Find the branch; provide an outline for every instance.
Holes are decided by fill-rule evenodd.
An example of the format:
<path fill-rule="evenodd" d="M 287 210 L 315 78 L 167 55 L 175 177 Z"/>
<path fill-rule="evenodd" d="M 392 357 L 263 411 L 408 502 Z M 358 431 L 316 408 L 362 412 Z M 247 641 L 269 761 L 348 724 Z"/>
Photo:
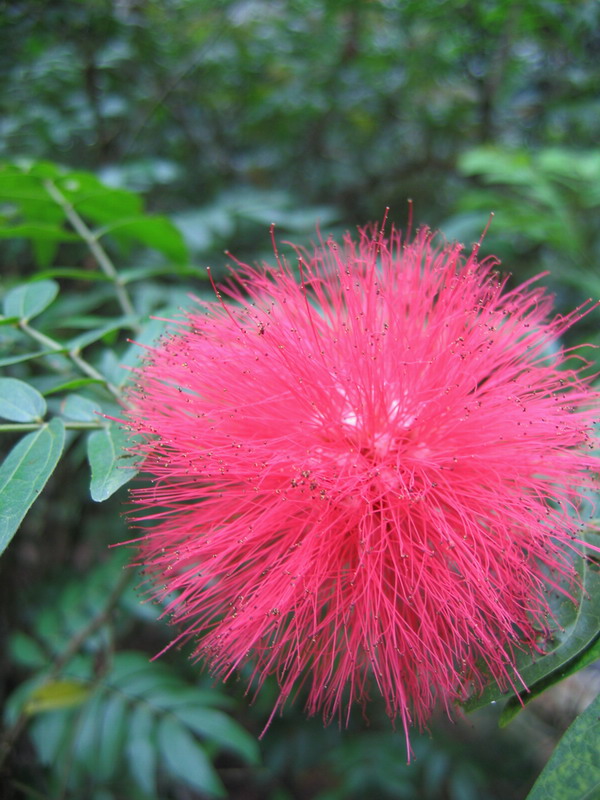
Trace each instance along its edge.
<path fill-rule="evenodd" d="M 46 424 L 44 421 L 39 423 L 12 423 L 0 424 L 0 433 L 24 433 L 38 430 Z M 63 423 L 66 430 L 96 430 L 106 427 L 104 423 L 91 421 L 86 422 L 82 421 L 68 421 Z"/>
<path fill-rule="evenodd" d="M 46 678 L 47 683 L 56 679 L 65 665 L 70 661 L 79 650 L 85 641 L 108 621 L 115 607 L 133 575 L 133 570 L 124 569 L 120 580 L 116 583 L 103 608 L 85 626 L 75 633 L 62 652 L 55 657 Z M 0 769 L 4 763 L 14 744 L 27 725 L 30 715 L 22 711 L 11 727 L 7 729 L 0 742 Z"/>
<path fill-rule="evenodd" d="M 73 206 L 51 180 L 44 180 L 44 187 L 52 199 L 61 207 L 72 226 L 81 238 L 85 241 L 103 272 L 114 283 L 118 301 L 125 315 L 135 316 L 135 311 L 125 287 L 117 271 L 107 253 L 99 243 L 95 234 L 91 231 Z"/>
<path fill-rule="evenodd" d="M 21 320 L 18 325 L 21 330 L 35 340 L 46 347 L 58 353 L 68 356 L 83 373 L 88 376 L 103 383 L 113 396 L 120 400 L 121 398 L 121 393 L 117 387 L 109 381 L 79 354 L 79 350 L 75 349 L 70 350 L 58 342 L 33 328 L 25 321 Z"/>

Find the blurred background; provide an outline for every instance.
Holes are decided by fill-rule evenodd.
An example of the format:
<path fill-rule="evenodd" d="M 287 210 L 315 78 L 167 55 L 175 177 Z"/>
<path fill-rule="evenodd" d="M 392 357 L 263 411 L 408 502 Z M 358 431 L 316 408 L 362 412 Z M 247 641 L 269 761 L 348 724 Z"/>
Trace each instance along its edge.
<path fill-rule="evenodd" d="M 595 0 L 320 0 L 15 0 L 0 5 L 0 161 L 19 165 L 48 162 L 94 176 L 105 186 L 142 197 L 147 213 L 169 218 L 182 244 L 172 249 L 148 235 L 140 242 L 109 241 L 107 247 L 120 267 L 146 269 L 130 292 L 137 313 L 146 316 L 166 304 L 181 306 L 189 292 L 210 294 L 204 267 L 224 275 L 226 249 L 245 262 L 269 257 L 268 225 L 275 221 L 280 238 L 308 244 L 316 229 L 337 233 L 382 218 L 387 205 L 397 226 L 405 226 L 411 199 L 415 225 L 425 224 L 469 245 L 478 239 L 494 211 L 482 252 L 498 255 L 517 281 L 545 271 L 560 310 L 600 296 L 600 4 Z M 438 800 L 523 799 L 563 731 L 595 692 L 583 679 L 546 695 L 504 730 L 497 727 L 498 711 L 489 707 L 453 724 L 441 717 L 413 743 L 416 758 L 408 768 L 403 737 L 393 733 L 376 701 L 368 724 L 357 717 L 347 732 L 304 719 L 299 701 L 257 742 L 277 689 L 269 684 L 252 706 L 241 682 L 218 687 L 178 650 L 150 663 L 172 635 L 154 606 L 141 603 L 136 578 L 122 569 L 130 554 L 107 546 L 127 538 L 124 488 L 100 506 L 89 498 L 85 451 L 76 440 L 5 555 L 0 576 L 4 646 L 0 661 L 8 745 L 5 797 L 190 800 L 221 795 L 239 800 L 334 800 L 375 797 Z M 7 228 L 0 238 L 4 286 L 40 271 L 61 281 L 65 305 L 46 323 L 56 331 L 71 314 L 71 328 L 87 331 L 110 302 L 95 283 L 95 306 L 66 268 L 89 269 L 89 255 L 75 242 L 40 243 L 32 234 L 11 235 Z M 43 712 L 25 722 L 19 700 L 48 660 L 62 669 L 66 699 L 37 697 Z M 574 330 L 575 341 L 599 342 L 597 312 Z M 70 677 L 98 676 L 94 695 L 74 696 Z M 89 342 L 95 348 L 126 344 L 112 330 Z"/>
<path fill-rule="evenodd" d="M 225 245 L 244 258 L 265 246 L 265 224 L 275 221 L 291 232 L 313 232 L 314 225 L 350 227 L 381 218 L 386 205 L 399 225 L 407 218 L 407 198 L 413 199 L 416 219 L 468 243 L 478 238 L 491 212 L 497 213 L 486 246 L 506 259 L 509 270 L 541 270 L 549 266 L 568 281 L 597 264 L 600 191 L 600 73 L 600 10 L 595 0 L 451 1 L 326 0 L 211 2 L 207 0 L 87 0 L 83 2 L 13 1 L 2 9 L 0 158 L 49 159 L 94 172 L 110 184 L 143 192 L 151 209 L 171 214 L 185 231 L 194 262 L 221 257 Z"/>

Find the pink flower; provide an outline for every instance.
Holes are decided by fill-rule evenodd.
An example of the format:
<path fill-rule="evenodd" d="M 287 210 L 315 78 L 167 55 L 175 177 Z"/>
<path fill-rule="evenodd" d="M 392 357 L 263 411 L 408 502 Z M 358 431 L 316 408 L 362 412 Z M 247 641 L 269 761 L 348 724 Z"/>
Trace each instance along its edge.
<path fill-rule="evenodd" d="M 139 557 L 183 637 L 197 641 L 195 654 L 225 679 L 246 664 L 255 687 L 274 674 L 281 690 L 273 713 L 301 689 L 309 712 L 348 719 L 353 704 L 366 705 L 372 691 L 380 692 L 390 718 L 399 718 L 404 728 L 425 723 L 437 701 L 447 708 L 495 678 L 502 686 L 515 685 L 515 651 L 535 648 L 553 624 L 546 597 L 549 586 L 568 595 L 578 584 L 572 561 L 582 524 L 580 512 L 598 463 L 591 453 L 598 396 L 582 373 L 585 363 L 558 339 L 585 311 L 552 317 L 552 298 L 530 281 L 510 291 L 492 259 L 477 261 L 477 247 L 465 258 L 458 243 L 437 248 L 424 228 L 409 242 L 394 230 L 387 239 L 372 230 L 362 231 L 357 244 L 348 234 L 342 246 L 328 240 L 310 257 L 297 250 L 300 280 L 286 262 L 259 270 L 240 264 L 236 282 L 225 291 L 235 303 L 200 302 L 148 356 L 129 398 L 128 424 L 143 440 L 137 446 L 152 487 L 133 490 L 139 521 L 148 521 Z"/>

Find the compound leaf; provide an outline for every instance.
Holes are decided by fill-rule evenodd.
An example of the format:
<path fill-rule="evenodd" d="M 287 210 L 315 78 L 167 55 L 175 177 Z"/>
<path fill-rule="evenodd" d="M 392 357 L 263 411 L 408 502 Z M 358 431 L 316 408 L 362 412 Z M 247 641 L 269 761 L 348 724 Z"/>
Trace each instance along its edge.
<path fill-rule="evenodd" d="M 63 422 L 55 417 L 51 422 L 26 436 L 18 442 L 0 467 L 0 554 L 6 548 L 27 512 L 44 487 L 47 481 L 58 463 L 64 447 L 65 431 Z"/>

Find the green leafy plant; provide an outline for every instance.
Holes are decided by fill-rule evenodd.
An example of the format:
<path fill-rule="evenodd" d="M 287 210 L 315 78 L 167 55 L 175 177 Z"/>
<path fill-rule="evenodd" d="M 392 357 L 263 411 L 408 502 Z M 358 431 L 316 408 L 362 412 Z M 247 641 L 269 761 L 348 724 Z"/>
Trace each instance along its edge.
<path fill-rule="evenodd" d="M 180 274 L 187 255 L 182 233 L 167 219 L 144 214 L 140 198 L 129 191 L 110 189 L 88 173 L 67 171 L 49 163 L 5 164 L 0 167 L 0 201 L 3 211 L 0 227 L 0 238 L 23 238 L 30 242 L 40 270 L 25 281 L 9 287 L 3 297 L 0 335 L 7 355 L 0 362 L 15 375 L 0 380 L 0 433 L 26 435 L 19 439 L 0 468 L 1 546 L 4 550 L 23 518 L 56 467 L 64 450 L 67 436 L 86 434 L 91 474 L 90 490 L 93 500 L 103 501 L 136 474 L 133 466 L 127 467 L 123 433 L 110 418 L 117 414 L 121 389 L 128 373 L 118 365 L 134 365 L 142 350 L 126 342 L 129 335 L 142 342 L 157 336 L 162 326 L 148 320 L 146 312 L 135 309 L 129 284 L 148 275 L 142 270 L 133 275 L 118 274 L 109 252 L 133 246 L 150 247 L 168 259 L 169 268 Z M 60 245 L 76 242 L 86 247 L 91 261 L 87 267 L 49 267 Z M 99 281 L 103 286 L 98 292 L 86 294 L 84 287 Z M 72 286 L 59 296 L 59 279 Z"/>
<path fill-rule="evenodd" d="M 230 700 L 220 692 L 185 679 L 167 663 L 151 661 L 141 652 L 122 650 L 114 653 L 114 644 L 122 634 L 119 617 L 135 572 L 125 566 L 122 552 L 81 579 L 69 581 L 49 605 L 37 609 L 31 631 L 14 634 L 10 644 L 14 661 L 31 674 L 12 695 L 7 707 L 8 739 L 14 738 L 26 724 L 41 764 L 48 770 L 47 789 L 52 796 L 63 796 L 67 790 L 78 797 L 102 787 L 128 792 L 134 797 L 157 797 L 172 783 L 180 782 L 212 796 L 225 796 L 225 789 L 212 763 L 223 750 L 243 764 L 258 763 L 258 742 L 229 716 Z M 121 576 L 115 585 L 114 578 L 121 570 Z"/>
<path fill-rule="evenodd" d="M 138 364 L 145 345 L 157 340 L 190 291 L 201 295 L 208 289 L 203 273 L 190 264 L 184 231 L 196 254 L 214 248 L 221 238 L 244 232 L 253 220 L 264 228 L 278 208 L 289 206 L 288 230 L 303 231 L 311 218 L 335 219 L 331 209 L 293 211 L 288 194 L 259 193 L 250 196 L 225 194 L 213 208 L 178 218 L 178 227 L 167 218 L 146 213 L 139 195 L 105 185 L 92 174 L 67 170 L 48 162 L 18 162 L 0 165 L 0 239 L 4 239 L 7 266 L 0 321 L 1 366 L 6 374 L 0 378 L 0 434 L 8 445 L 0 470 L 0 548 L 4 552 L 21 525 L 25 532 L 61 476 L 84 483 L 93 504 L 105 503 L 116 519 L 119 507 L 109 502 L 137 472 L 127 452 L 127 437 L 116 421 L 129 370 Z M 35 793 L 37 787 L 55 797 L 175 797 L 182 785 L 201 796 L 226 796 L 228 764 L 241 771 L 259 764 L 258 744 L 237 720 L 235 700 L 198 680 L 176 659 L 154 661 L 128 644 L 132 627 L 154 617 L 135 595 L 134 585 L 144 579 L 132 569 L 123 569 L 126 552 L 106 557 L 106 545 L 117 538 L 104 530 L 100 537 L 88 533 L 77 555 L 88 565 L 79 579 L 66 581 L 55 572 L 24 597 L 23 629 L 11 635 L 9 655 L 17 682 L 7 704 L 0 759 L 6 759 L 25 730 L 34 749 L 39 776 L 30 782 L 17 775 L 13 787 Z M 425 797 L 477 795 L 484 778 L 466 764 L 453 765 L 439 749 L 418 740 L 422 762 L 433 767 L 407 773 L 396 764 L 395 744 L 386 750 L 375 736 L 367 748 L 363 734 L 354 734 L 340 748 L 335 762 L 319 761 L 335 785 L 315 796 L 333 798 L 371 792 L 409 797 L 417 789 Z M 509 722 L 531 698 L 599 657 L 600 581 L 596 561 L 584 559 L 579 565 L 583 588 L 577 607 L 563 598 L 553 608 L 559 627 L 552 641 L 539 644 L 545 652 L 518 665 L 531 692 L 501 694 L 494 683 L 465 706 L 469 710 L 506 700 L 501 722 Z M 595 728 L 593 709 L 573 726 L 531 793 L 532 800 L 550 785 L 564 792 L 572 776 L 571 743 Z M 254 779 L 268 797 L 288 797 L 279 779 L 288 767 L 277 765 L 278 742 L 268 746 L 269 771 Z M 577 768 L 580 780 L 591 787 L 596 779 L 593 761 Z M 153 623 L 151 654 L 163 649 L 165 640 Z M 90 568 L 91 555 L 100 543 L 100 566 Z M 506 176 L 507 167 L 498 165 L 490 183 Z M 194 239 L 194 226 L 204 229 L 205 236 Z M 527 181 L 512 182 L 529 190 L 532 172 Z M 317 750 L 330 739 L 313 738 Z M 99 524 L 110 527 L 108 511 Z M 554 196 L 537 192 L 538 200 Z"/>
<path fill-rule="evenodd" d="M 600 694 L 571 725 L 564 736 L 528 795 L 528 800 L 544 800 L 549 797 L 560 797 L 566 800 L 577 800 L 596 797 L 600 789 L 600 771 L 597 758 L 597 744 L 600 733 Z"/>
<path fill-rule="evenodd" d="M 559 279 L 563 286 L 575 287 L 584 295 L 600 296 L 600 283 L 595 266 L 600 256 L 600 238 L 598 234 L 597 219 L 600 206 L 600 150 L 583 151 L 555 147 L 536 150 L 489 145 L 467 150 L 459 158 L 458 167 L 461 174 L 470 179 L 468 189 L 460 196 L 457 211 L 441 225 L 448 236 L 468 241 L 477 240 L 493 211 L 494 217 L 486 237 L 486 246 L 509 263 L 531 274 L 531 263 L 537 271 L 549 269 L 554 280 Z"/>

